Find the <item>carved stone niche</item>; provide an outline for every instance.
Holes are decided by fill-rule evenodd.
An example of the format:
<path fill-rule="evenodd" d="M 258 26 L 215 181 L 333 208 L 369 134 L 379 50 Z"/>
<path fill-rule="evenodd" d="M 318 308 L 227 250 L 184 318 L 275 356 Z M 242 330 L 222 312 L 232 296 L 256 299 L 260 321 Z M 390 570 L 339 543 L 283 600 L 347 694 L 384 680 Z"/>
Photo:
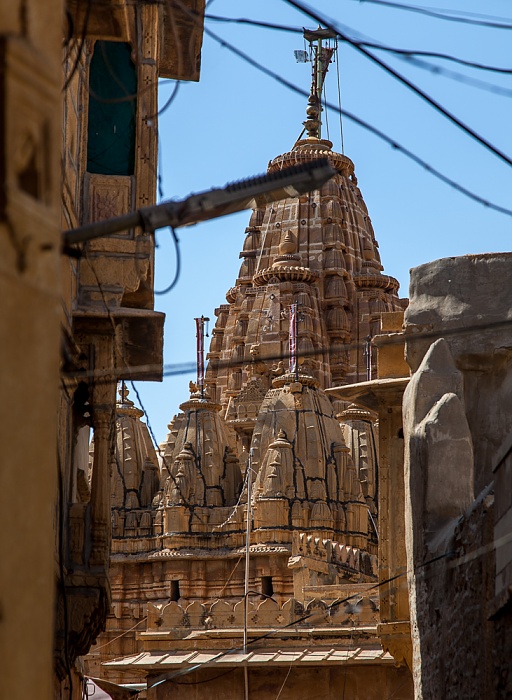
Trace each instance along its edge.
<path fill-rule="evenodd" d="M 229 417 L 235 422 L 235 431 L 237 427 L 236 423 L 244 424 L 247 423 L 254 425 L 256 421 L 260 407 L 266 393 L 266 389 L 260 378 L 252 378 L 245 386 L 234 400 L 234 408 L 233 415 Z"/>

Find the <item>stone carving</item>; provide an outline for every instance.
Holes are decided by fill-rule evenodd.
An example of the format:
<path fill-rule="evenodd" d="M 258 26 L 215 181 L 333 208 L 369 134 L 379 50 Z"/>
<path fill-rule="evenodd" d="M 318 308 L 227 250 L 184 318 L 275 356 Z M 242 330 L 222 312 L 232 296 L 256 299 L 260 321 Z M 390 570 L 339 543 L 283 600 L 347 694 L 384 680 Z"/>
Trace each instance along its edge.
<path fill-rule="evenodd" d="M 196 502 L 195 483 L 195 456 L 192 450 L 192 446 L 190 442 L 186 442 L 174 462 L 171 474 L 167 480 L 167 487 L 168 503 L 172 505 L 183 504 L 188 504 Z"/>
<path fill-rule="evenodd" d="M 260 487 L 262 497 L 269 496 L 286 496 L 290 497 L 294 495 L 293 478 L 293 456 L 291 443 L 287 440 L 285 432 L 281 430 L 278 435 L 276 440 L 270 444 L 264 459 L 260 473 L 262 482 Z"/>
<path fill-rule="evenodd" d="M 407 437 L 406 448 L 406 478 L 411 480 L 411 496 L 417 503 L 423 497 L 428 530 L 438 530 L 442 523 L 461 514 L 473 499 L 473 453 L 471 436 L 465 414 L 463 400 L 463 377 L 455 365 L 446 341 L 440 338 L 431 345 L 418 369 L 413 376 L 404 394 L 404 433 Z"/>
<path fill-rule="evenodd" d="M 161 608 L 148 614 L 148 631 L 179 640 L 185 649 L 191 649 L 210 634 L 220 649 L 223 638 L 241 633 L 244 621 L 244 569 L 242 563 L 247 522 L 251 523 L 249 564 L 250 570 L 249 627 L 269 630 L 296 624 L 301 629 L 329 628 L 335 637 L 336 626 L 376 625 L 379 619 L 376 602 L 364 587 L 377 581 L 376 536 L 369 529 L 369 508 L 377 520 L 376 504 L 363 497 L 375 495 L 377 480 L 367 443 L 352 456 L 330 399 L 324 391 L 335 382 L 348 383 L 367 379 L 357 348 L 371 332 L 372 312 L 379 312 L 373 300 L 391 310 L 401 308 L 395 282 L 381 274 L 376 241 L 349 159 L 332 151 L 330 142 L 312 137 L 298 142 L 292 150 L 270 162 L 269 172 L 326 155 L 338 172 L 321 191 L 275 203 L 254 212 L 243 245 L 239 275 L 216 314 L 204 394 L 191 382 L 189 400 L 183 403 L 162 447 L 164 458 L 159 491 L 153 499 L 153 533 L 138 550 L 131 540 L 122 544 L 124 556 L 144 552 L 145 581 L 153 577 L 152 587 L 134 586 L 147 601 L 149 589 Z M 298 367 L 289 372 L 290 305 L 298 304 Z M 146 534 L 146 509 L 142 509 L 137 527 Z M 286 639 L 299 632 L 287 628 Z M 351 586 L 347 605 L 345 586 Z M 174 582 L 169 596 L 168 580 Z"/>

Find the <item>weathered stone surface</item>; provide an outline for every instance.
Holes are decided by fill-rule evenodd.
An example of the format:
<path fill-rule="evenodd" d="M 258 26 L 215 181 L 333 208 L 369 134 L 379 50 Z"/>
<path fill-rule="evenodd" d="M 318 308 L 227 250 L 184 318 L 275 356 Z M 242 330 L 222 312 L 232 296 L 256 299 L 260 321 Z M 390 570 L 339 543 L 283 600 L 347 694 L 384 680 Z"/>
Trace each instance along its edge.
<path fill-rule="evenodd" d="M 512 275 L 512 255 L 507 253 L 469 256 L 436 261 L 412 270 L 410 305 L 405 315 L 406 355 L 414 373 L 404 396 L 406 503 L 406 523 L 415 697 L 431 700 L 466 697 L 508 697 L 511 689 L 510 650 L 505 631 L 510 624 L 510 595 L 504 593 L 502 576 L 507 566 L 507 549 L 498 552 L 500 537 L 507 530 L 504 519 L 510 504 L 510 478 L 505 484 L 512 404 L 512 287 L 505 282 Z"/>
<path fill-rule="evenodd" d="M 419 440 L 424 440 L 424 448 L 426 455 L 426 475 L 425 512 L 432 527 L 438 527 L 444 521 L 459 515 L 468 507 L 473 498 L 473 456 L 472 443 L 463 405 L 455 393 L 447 393 L 434 405 L 422 422 L 418 425 L 417 436 Z"/>
<path fill-rule="evenodd" d="M 431 343 L 437 337 L 445 337 L 457 365 L 471 369 L 473 358 L 478 362 L 478 355 L 484 356 L 479 360 L 488 363 L 502 349 L 510 348 L 512 340 L 508 321 L 512 320 L 512 292 L 508 281 L 512 267 L 512 253 L 486 253 L 439 260 L 419 266 L 411 271 L 410 302 L 405 314 L 405 331 L 407 335 L 407 360 L 414 373 Z"/>
<path fill-rule="evenodd" d="M 418 513 L 422 513 L 428 532 L 437 531 L 448 519 L 458 517 L 470 503 L 473 497 L 473 453 L 471 436 L 465 415 L 463 401 L 463 377 L 456 367 L 446 341 L 441 338 L 431 345 L 405 391 L 403 403 L 406 464 L 405 474 L 406 484 L 406 499 L 410 505 L 405 515 L 410 521 Z M 417 548 L 422 549 L 423 541 Z"/>

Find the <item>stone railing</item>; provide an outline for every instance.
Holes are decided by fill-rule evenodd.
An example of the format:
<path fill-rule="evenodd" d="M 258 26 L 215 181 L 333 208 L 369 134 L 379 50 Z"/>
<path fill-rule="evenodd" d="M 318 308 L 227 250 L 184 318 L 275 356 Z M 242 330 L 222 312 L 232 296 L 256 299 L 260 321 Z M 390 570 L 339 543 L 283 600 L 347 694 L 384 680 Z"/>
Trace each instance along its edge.
<path fill-rule="evenodd" d="M 345 597 L 329 603 L 315 598 L 305 605 L 292 597 L 281 606 L 272 599 L 268 598 L 257 604 L 249 602 L 248 623 L 249 628 L 282 628 L 299 626 L 306 628 L 330 628 L 362 626 L 376 626 L 379 621 L 378 610 L 378 593 L 363 586 L 361 590 L 354 591 L 352 586 Z M 215 602 L 203 604 L 196 601 L 185 607 L 174 601 L 164 605 L 148 604 L 148 620 L 146 633 L 152 636 L 156 633 L 182 638 L 194 631 L 227 630 L 241 630 L 244 625 L 244 601 L 241 600 L 235 604 L 217 599 Z"/>
<path fill-rule="evenodd" d="M 292 558 L 304 558 L 310 568 L 315 568 L 315 562 L 333 565 L 338 568 L 360 573 L 370 578 L 377 576 L 377 557 L 357 548 L 327 539 L 320 538 L 306 533 L 294 533 L 292 547 Z"/>

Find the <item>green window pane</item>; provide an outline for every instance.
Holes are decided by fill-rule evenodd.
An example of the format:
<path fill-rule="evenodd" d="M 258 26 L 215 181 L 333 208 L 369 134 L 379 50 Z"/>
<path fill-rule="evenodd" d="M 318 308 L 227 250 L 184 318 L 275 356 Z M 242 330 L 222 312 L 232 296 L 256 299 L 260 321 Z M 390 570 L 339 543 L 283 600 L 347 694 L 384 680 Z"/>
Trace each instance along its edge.
<path fill-rule="evenodd" d="M 91 173 L 118 175 L 132 175 L 134 171 L 136 101 L 135 97 L 137 88 L 136 68 L 131 59 L 131 47 L 128 43 L 96 41 L 90 67 L 90 88 L 88 122 L 87 171 Z"/>

